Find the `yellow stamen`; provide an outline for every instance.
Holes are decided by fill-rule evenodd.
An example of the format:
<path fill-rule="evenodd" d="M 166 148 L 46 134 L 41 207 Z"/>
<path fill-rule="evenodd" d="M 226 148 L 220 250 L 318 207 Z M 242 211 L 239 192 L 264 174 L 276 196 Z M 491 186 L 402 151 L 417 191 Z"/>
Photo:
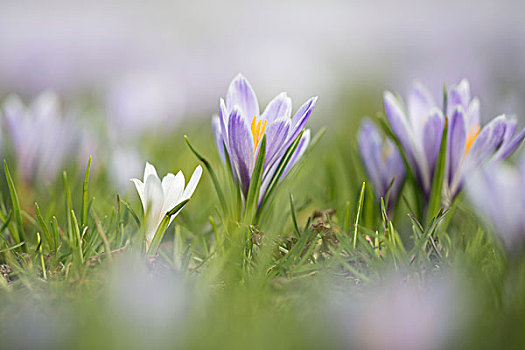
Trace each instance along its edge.
<path fill-rule="evenodd" d="M 254 147 L 254 152 L 256 152 L 257 147 L 262 138 L 264 134 L 267 122 L 265 119 L 263 124 L 261 119 L 256 124 L 256 120 L 257 118 L 255 115 L 251 123 L 251 130 L 253 139 Z M 261 124 L 262 122 L 262 126 L 261 128 Z"/>
<path fill-rule="evenodd" d="M 476 122 L 471 128 L 468 135 L 467 134 L 466 144 L 465 155 L 467 155 L 470 150 L 470 149 L 474 143 L 480 132 L 480 127 Z"/>

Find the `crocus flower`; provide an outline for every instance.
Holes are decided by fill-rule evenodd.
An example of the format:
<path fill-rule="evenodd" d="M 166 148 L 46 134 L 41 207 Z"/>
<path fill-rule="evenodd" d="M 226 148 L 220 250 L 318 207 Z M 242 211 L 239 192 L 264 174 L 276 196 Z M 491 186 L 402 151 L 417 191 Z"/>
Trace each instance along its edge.
<path fill-rule="evenodd" d="M 525 136 L 525 129 L 516 134 L 516 120 L 502 115 L 495 118 L 482 128 L 480 127 L 479 102 L 477 98 L 471 99 L 469 82 L 463 79 L 459 84 L 450 86 L 447 101 L 447 114 L 446 118 L 439 109 L 426 89 L 420 84 L 415 84 L 410 92 L 408 99 L 408 114 L 402 106 L 402 101 L 398 100 L 392 93 L 386 92 L 384 96 L 385 110 L 390 124 L 394 133 L 399 140 L 409 163 L 424 194 L 428 197 L 432 184 L 433 174 L 440 146 L 445 120 L 449 123 L 447 139 L 447 149 L 443 192 L 445 204 L 449 205 L 461 189 L 464 179 L 474 168 L 491 159 L 502 159 L 508 157 L 519 145 Z"/>
<path fill-rule="evenodd" d="M 143 206 L 146 225 L 146 241 L 148 246 L 151 242 L 159 225 L 166 214 L 177 205 L 183 201 L 190 198 L 196 188 L 202 174 L 202 169 L 200 165 L 196 167 L 186 187 L 184 175 L 181 170 L 175 175 L 168 173 L 161 181 L 154 166 L 147 161 L 144 172 L 144 182 L 134 178 L 131 180 L 135 185 Z M 169 223 L 171 223 L 176 216 L 180 211 L 171 216 Z"/>
<path fill-rule="evenodd" d="M 406 155 L 407 159 L 419 185 L 427 197 L 430 193 L 435 165 L 441 142 L 442 133 L 445 123 L 445 118 L 442 113 L 425 87 L 418 83 L 415 83 L 410 91 L 408 98 L 408 110 L 405 110 L 401 100 L 388 91 L 384 93 L 384 105 L 386 114 L 389 122 L 394 133 L 398 139 Z"/>
<path fill-rule="evenodd" d="M 265 160 L 259 202 L 263 199 L 266 191 L 275 172 L 286 151 L 304 129 L 317 100 L 317 97 L 311 98 L 302 105 L 292 118 L 291 115 L 292 103 L 285 93 L 278 94 L 268 105 L 261 114 L 256 96 L 250 84 L 242 75 L 238 75 L 231 83 L 227 91 L 226 100 L 220 99 L 219 116 L 214 116 L 212 122 L 216 146 L 221 157 L 225 162 L 224 145 L 228 153 L 234 177 L 246 197 L 262 138 L 266 134 L 266 147 Z M 280 180 L 285 176 L 302 155 L 308 146 L 310 138 L 310 130 L 305 130 L 299 142 L 298 147 L 284 171 Z"/>
<path fill-rule="evenodd" d="M 493 226 L 500 236 L 507 249 L 512 252 L 519 252 L 525 243 L 525 158 L 523 158 L 519 164 L 513 167 L 502 162 L 492 161 L 487 164 L 483 167 L 473 172 L 466 183 L 466 188 L 469 199 L 477 210 L 481 217 L 487 219 Z"/>
<path fill-rule="evenodd" d="M 35 99 L 30 106 L 25 106 L 18 96 L 13 95 L 8 97 L 4 103 L 3 110 L 5 117 L 8 137 L 13 143 L 18 170 L 25 181 L 31 181 L 38 177 L 49 180 L 55 178 L 65 161 L 75 153 L 79 152 L 81 136 L 79 128 L 71 118 L 64 117 L 60 109 L 57 95 L 51 92 L 44 92 Z"/>
<path fill-rule="evenodd" d="M 464 179 L 471 171 L 491 159 L 503 159 L 509 156 L 520 144 L 525 136 L 525 128 L 515 134 L 517 121 L 504 115 L 497 116 L 482 128 L 480 126 L 479 102 L 477 98 L 471 99 L 470 88 L 468 80 L 462 80 L 459 84 L 449 88 L 447 113 L 450 118 L 447 145 L 447 157 L 444 188 L 445 201 L 450 203 L 462 187 Z"/>
<path fill-rule="evenodd" d="M 388 138 L 383 138 L 373 123 L 367 117 L 361 124 L 358 134 L 358 142 L 360 155 L 366 171 L 373 185 L 378 197 L 386 199 L 386 195 L 393 178 L 394 180 L 390 193 L 388 207 L 392 208 L 396 200 L 405 176 L 405 166 L 398 150 L 394 143 Z"/>

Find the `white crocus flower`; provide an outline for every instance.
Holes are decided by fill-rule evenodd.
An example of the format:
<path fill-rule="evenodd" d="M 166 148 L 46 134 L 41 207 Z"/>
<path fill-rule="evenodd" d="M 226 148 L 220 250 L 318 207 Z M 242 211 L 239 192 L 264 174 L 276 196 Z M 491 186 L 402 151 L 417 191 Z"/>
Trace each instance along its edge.
<path fill-rule="evenodd" d="M 148 247 L 151 242 L 157 229 L 167 212 L 183 201 L 190 198 L 196 188 L 202 174 L 202 169 L 200 165 L 196 167 L 186 187 L 184 174 L 180 171 L 175 175 L 169 172 L 161 181 L 154 166 L 147 161 L 144 172 L 144 182 L 134 178 L 131 180 L 135 185 L 143 206 L 145 218 L 146 236 L 146 242 Z M 171 216 L 170 220 L 170 224 L 180 211 Z"/>

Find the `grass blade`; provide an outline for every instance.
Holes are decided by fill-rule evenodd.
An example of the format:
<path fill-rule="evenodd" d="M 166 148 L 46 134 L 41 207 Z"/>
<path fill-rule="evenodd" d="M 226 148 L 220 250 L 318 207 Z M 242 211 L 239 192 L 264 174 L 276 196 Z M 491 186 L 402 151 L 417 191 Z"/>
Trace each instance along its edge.
<path fill-rule="evenodd" d="M 353 247 L 355 249 L 357 245 L 357 236 L 359 221 L 361 214 L 364 200 L 365 190 L 365 182 L 363 182 L 362 185 L 359 197 L 358 205 L 355 223 L 354 224 Z"/>
<path fill-rule="evenodd" d="M 17 194 L 14 182 L 12 178 L 6 161 L 4 159 L 4 168 L 9 189 L 10 195 L 12 202 L 14 218 L 16 223 L 16 229 L 11 232 L 12 236 L 16 243 L 20 243 L 25 241 L 24 236 L 24 228 L 23 228 L 21 211 L 19 199 Z M 28 251 L 26 245 L 23 245 L 22 248 L 24 251 Z"/>
<path fill-rule="evenodd" d="M 90 172 L 91 162 L 91 156 L 90 156 L 88 161 L 84 178 L 83 187 L 82 205 L 81 218 L 81 223 L 82 227 L 86 227 L 88 222 L 88 185 Z"/>

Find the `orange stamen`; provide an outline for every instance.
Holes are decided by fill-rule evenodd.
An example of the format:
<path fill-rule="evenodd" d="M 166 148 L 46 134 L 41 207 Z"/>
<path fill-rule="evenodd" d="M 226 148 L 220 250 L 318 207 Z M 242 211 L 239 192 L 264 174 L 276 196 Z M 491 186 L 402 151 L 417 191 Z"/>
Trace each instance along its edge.
<path fill-rule="evenodd" d="M 256 120 L 257 118 L 255 115 L 251 123 L 251 130 L 253 139 L 254 147 L 254 152 L 255 154 L 258 145 L 262 138 L 264 134 L 267 122 L 265 119 L 263 124 L 261 119 L 256 124 Z M 261 128 L 261 124 L 262 122 L 262 126 Z"/>
<path fill-rule="evenodd" d="M 477 123 L 475 124 L 474 124 L 470 130 L 466 140 L 466 146 L 465 155 L 467 155 L 470 150 L 470 149 L 474 143 L 480 132 L 480 127 Z"/>

